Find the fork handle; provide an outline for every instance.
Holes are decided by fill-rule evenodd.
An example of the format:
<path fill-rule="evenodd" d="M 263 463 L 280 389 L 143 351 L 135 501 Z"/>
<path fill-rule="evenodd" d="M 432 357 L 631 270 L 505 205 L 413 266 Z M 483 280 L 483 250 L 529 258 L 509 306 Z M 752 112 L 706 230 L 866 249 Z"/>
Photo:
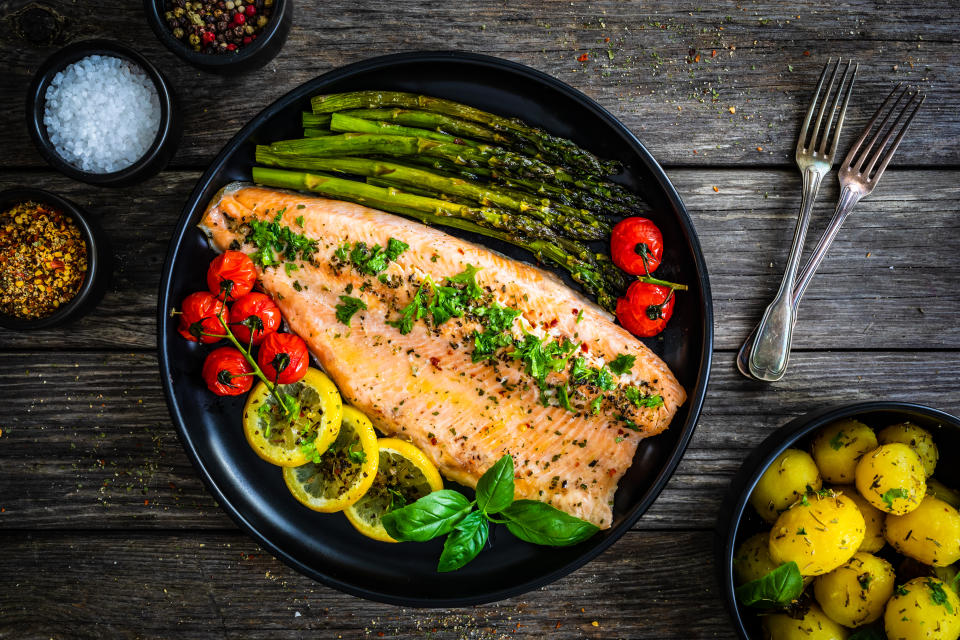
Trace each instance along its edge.
<path fill-rule="evenodd" d="M 810 258 L 801 273 L 793 290 L 793 305 L 796 310 L 807 288 L 830 247 L 835 239 L 846 218 L 863 196 L 862 192 L 849 186 L 844 186 L 839 199 L 834 216 L 821 236 Z"/>
<path fill-rule="evenodd" d="M 783 278 L 777 295 L 766 309 L 757 331 L 753 344 L 748 364 L 750 372 L 756 378 L 766 381 L 775 381 L 782 378 L 786 370 L 792 338 L 796 309 L 794 302 L 794 293 L 799 263 L 811 217 L 814 202 L 824 174 L 813 165 L 804 169 L 801 208 Z"/>

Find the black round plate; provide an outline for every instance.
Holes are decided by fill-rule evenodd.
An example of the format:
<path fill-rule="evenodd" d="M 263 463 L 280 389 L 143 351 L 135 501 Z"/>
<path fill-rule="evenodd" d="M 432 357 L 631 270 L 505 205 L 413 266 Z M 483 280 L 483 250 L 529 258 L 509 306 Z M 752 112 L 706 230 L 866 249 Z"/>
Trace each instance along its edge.
<path fill-rule="evenodd" d="M 691 436 L 702 405 L 710 367 L 712 340 L 712 311 L 707 272 L 694 229 L 678 195 L 653 157 L 621 123 L 589 98 L 557 80 L 522 65 L 490 57 L 454 52 L 400 54 L 372 59 L 338 69 L 298 87 L 259 114 L 228 143 L 202 177 L 183 211 L 166 259 L 159 298 L 159 347 L 162 378 L 174 422 L 184 445 L 220 505 L 265 548 L 298 571 L 351 594 L 390 603 L 418 606 L 460 606 L 488 602 L 516 595 L 556 580 L 595 557 L 629 529 L 652 503 L 673 472 Z M 679 298 L 668 331 L 649 343 L 670 366 L 690 395 L 667 432 L 643 442 L 616 495 L 614 527 L 573 548 L 545 548 L 522 543 L 498 526 L 491 533 L 492 548 L 458 572 L 438 574 L 435 569 L 443 541 L 398 546 L 370 540 L 355 532 L 342 514 L 324 515 L 305 509 L 288 494 L 278 469 L 259 459 L 245 442 L 240 425 L 242 399 L 217 398 L 207 391 L 199 375 L 205 349 L 180 338 L 168 311 L 190 293 L 204 288 L 204 273 L 213 254 L 195 226 L 206 204 L 219 188 L 231 180 L 249 180 L 255 144 L 301 136 L 300 115 L 313 95 L 363 89 L 402 90 L 449 98 L 503 115 L 514 116 L 574 141 L 602 157 L 622 160 L 626 171 L 617 179 L 643 194 L 664 234 L 666 250 L 658 276 L 691 285 Z M 522 260 L 530 260 L 525 252 L 468 234 L 458 234 Z"/>

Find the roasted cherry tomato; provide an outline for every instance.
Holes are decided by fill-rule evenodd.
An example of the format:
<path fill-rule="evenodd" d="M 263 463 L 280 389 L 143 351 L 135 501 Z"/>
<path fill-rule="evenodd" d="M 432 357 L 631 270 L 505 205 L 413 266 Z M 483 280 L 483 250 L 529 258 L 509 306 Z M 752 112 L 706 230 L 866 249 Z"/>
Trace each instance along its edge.
<path fill-rule="evenodd" d="M 258 292 L 251 292 L 236 300 L 231 307 L 229 314 L 229 323 L 232 331 L 239 342 L 243 345 L 251 344 L 251 328 L 253 337 L 252 344 L 258 345 L 264 340 L 266 336 L 277 331 L 281 323 L 282 315 L 278 307 L 269 296 Z"/>
<path fill-rule="evenodd" d="M 202 368 L 202 376 L 208 387 L 213 393 L 223 396 L 243 394 L 250 390 L 253 382 L 253 369 L 238 349 L 224 346 L 216 349 L 207 355 Z"/>
<path fill-rule="evenodd" d="M 281 384 L 288 384 L 299 381 L 306 373 L 309 362 L 307 347 L 303 340 L 297 336 L 289 333 L 270 333 L 263 341 L 260 347 L 257 359 L 257 363 L 269 380 Z"/>
<path fill-rule="evenodd" d="M 210 263 L 207 274 L 207 283 L 209 291 L 221 299 L 235 300 L 245 295 L 251 291 L 257 279 L 257 272 L 256 267 L 251 258 L 241 251 L 226 251 L 218 256 Z"/>
<path fill-rule="evenodd" d="M 656 270 L 661 262 L 663 250 L 663 240 L 661 232 L 651 220 L 641 217 L 630 217 L 622 220 L 614 226 L 611 235 L 611 252 L 614 263 L 623 270 L 632 275 L 648 275 Z"/>
<path fill-rule="evenodd" d="M 665 327 L 672 315 L 675 299 L 674 290 L 669 287 L 646 283 L 638 280 L 632 283 L 626 292 L 626 296 L 619 299 L 616 308 L 616 317 L 625 328 L 637 337 L 651 337 L 660 333 Z"/>
<path fill-rule="evenodd" d="M 224 309 L 223 302 L 210 293 L 204 291 L 191 294 L 184 299 L 181 305 L 181 311 L 178 331 L 186 339 L 192 341 L 198 341 L 205 344 L 215 343 L 222 338 L 202 333 L 223 335 L 225 332 L 217 317 Z"/>

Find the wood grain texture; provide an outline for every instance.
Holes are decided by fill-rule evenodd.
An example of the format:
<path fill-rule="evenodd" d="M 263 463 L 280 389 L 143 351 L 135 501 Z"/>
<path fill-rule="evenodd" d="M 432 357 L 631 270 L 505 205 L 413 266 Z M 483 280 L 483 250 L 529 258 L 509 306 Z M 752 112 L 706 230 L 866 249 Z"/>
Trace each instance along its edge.
<path fill-rule="evenodd" d="M 183 64 L 153 36 L 138 4 L 116 0 L 48 0 L 42 3 L 63 23 L 48 46 L 18 36 L 28 0 L 8 0 L 0 6 L 0 22 L 15 26 L 0 38 L 0 55 L 5 62 L 5 80 L 0 86 L 0 138 L 5 142 L 0 167 L 43 166 L 23 127 L 23 100 L 31 76 L 45 57 L 67 42 L 92 37 L 112 37 L 137 48 L 164 70 L 182 99 L 187 134 L 174 163 L 179 166 L 204 166 L 236 130 L 263 107 L 305 81 L 340 66 L 374 56 L 405 51 L 458 49 L 495 55 L 545 71 L 590 95 L 635 131 L 662 163 L 706 165 L 719 163 L 791 164 L 799 121 L 823 64 L 832 56 L 853 57 L 863 64 L 846 132 L 850 141 L 896 81 L 923 85 L 931 95 L 896 163 L 935 166 L 960 162 L 960 85 L 956 57 L 960 20 L 951 0 L 881 2 L 862 0 L 835 3 L 767 1 L 743 3 L 701 3 L 697 8 L 664 0 L 575 2 L 548 0 L 438 2 L 426 0 L 399 3 L 386 0 L 299 2 L 292 31 L 283 52 L 267 67 L 238 80 L 207 75 Z"/>
<path fill-rule="evenodd" d="M 954 285 L 960 277 L 960 219 L 954 170 L 888 170 L 876 192 L 860 204 L 838 237 L 803 303 L 793 345 L 798 349 L 960 348 L 960 327 L 954 318 L 960 310 L 960 293 Z M 0 330 L 0 348 L 153 349 L 156 344 L 156 303 L 161 269 L 170 236 L 199 174 L 194 171 L 168 171 L 140 186 L 106 191 L 46 172 L 7 171 L 0 174 L 0 188 L 41 182 L 48 188 L 75 201 L 100 218 L 114 248 L 116 263 L 112 287 L 96 311 L 72 326 L 28 334 Z M 678 168 L 668 171 L 696 225 L 710 274 L 715 308 L 717 349 L 737 349 L 778 287 L 799 204 L 800 174 L 792 169 L 702 169 Z M 832 179 L 822 187 L 809 237 L 807 255 L 831 216 L 839 190 Z"/>
<path fill-rule="evenodd" d="M 0 187 L 37 184 L 74 200 L 100 217 L 114 247 L 116 266 L 112 286 L 97 311 L 74 325 L 54 331 L 0 335 L 0 638 L 426 638 L 488 640 L 511 638 L 731 638 L 731 630 L 714 577 L 713 528 L 721 500 L 746 454 L 779 424 L 820 406 L 875 399 L 912 400 L 958 414 L 960 278 L 957 184 L 960 173 L 960 17 L 952 0 L 757 1 L 687 5 L 661 0 L 506 0 L 317 2 L 299 0 L 289 42 L 266 68 L 235 79 L 209 75 L 184 65 L 154 38 L 138 2 L 117 0 L 0 0 L 0 56 L 5 66 L 0 86 Z M 695 221 L 713 281 L 717 339 L 709 395 L 691 445 L 663 493 L 635 528 L 593 563 L 548 587 L 501 603 L 465 609 L 409 610 L 358 600 L 304 578 L 257 547 L 215 503 L 178 442 L 160 387 L 156 358 L 156 301 L 161 265 L 179 213 L 201 172 L 228 139 L 264 106 L 314 76 L 372 56 L 420 49 L 461 49 L 498 56 L 543 70 L 591 96 L 629 126 L 665 166 Z M 845 149 L 894 82 L 922 85 L 931 95 L 882 183 L 847 222 L 802 305 L 789 374 L 774 386 L 746 381 L 733 368 L 734 353 L 778 285 L 799 202 L 800 178 L 791 161 L 798 124 L 825 59 L 854 56 L 862 64 L 841 147 Z M 29 140 L 23 119 L 26 86 L 45 56 L 71 41 L 104 36 L 134 46 L 162 68 L 180 97 L 186 134 L 169 170 L 136 187 L 108 191 L 74 182 L 47 169 Z M 822 189 L 808 243 L 812 247 L 839 194 L 832 178 Z"/>
<path fill-rule="evenodd" d="M 232 528 L 231 520 L 218 508 L 189 461 L 170 422 L 154 355 L 82 352 L 0 355 L 0 413 L 3 417 L 0 442 L 0 529 L 149 529 Z M 928 404 L 953 413 L 960 411 L 960 401 L 954 392 L 960 373 L 960 361 L 953 352 L 895 353 L 859 352 L 795 352 L 786 380 L 771 386 L 748 381 L 733 369 L 731 352 L 715 357 L 709 397 L 687 453 L 661 496 L 635 527 L 640 530 L 708 530 L 714 526 L 719 506 L 731 479 L 750 450 L 778 426 L 796 416 L 822 406 L 879 399 L 898 399 Z"/>
<path fill-rule="evenodd" d="M 509 638 L 631 638 L 638 637 L 685 640 L 732 637 L 714 576 L 711 534 L 704 532 L 682 533 L 630 532 L 592 563 L 547 588 L 492 605 L 452 609 L 415 610 L 368 602 L 336 592 L 301 576 L 261 550 L 247 537 L 229 533 L 206 532 L 191 536 L 119 532 L 102 534 L 0 533 L 0 638 L 22 640 L 57 638 L 189 638 L 198 640 L 232 638 L 404 639 L 420 637 L 442 640 L 505 640 Z M 684 619 L 663 614 L 683 610 Z"/>

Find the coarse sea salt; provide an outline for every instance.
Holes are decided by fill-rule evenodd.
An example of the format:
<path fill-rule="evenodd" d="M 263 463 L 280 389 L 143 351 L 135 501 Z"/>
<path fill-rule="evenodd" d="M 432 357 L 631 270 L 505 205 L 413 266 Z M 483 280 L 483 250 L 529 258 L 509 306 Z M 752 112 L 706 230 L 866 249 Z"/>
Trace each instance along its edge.
<path fill-rule="evenodd" d="M 112 56 L 91 55 L 71 64 L 55 75 L 47 89 L 45 96 L 44 122 L 50 140 L 60 157 L 78 169 L 93 173 L 112 173 L 129 167 L 142 157 L 153 143 L 160 126 L 161 108 L 156 88 L 149 76 L 138 66 L 128 61 Z"/>

